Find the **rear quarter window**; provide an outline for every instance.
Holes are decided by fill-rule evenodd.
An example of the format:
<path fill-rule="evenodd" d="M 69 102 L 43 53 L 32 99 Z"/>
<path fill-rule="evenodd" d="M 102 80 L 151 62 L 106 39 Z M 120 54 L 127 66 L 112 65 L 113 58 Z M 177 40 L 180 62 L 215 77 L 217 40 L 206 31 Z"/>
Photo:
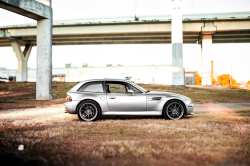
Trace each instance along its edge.
<path fill-rule="evenodd" d="M 81 83 L 77 83 L 74 87 L 69 90 L 69 92 L 72 91 L 76 91 L 80 88 L 78 87 L 81 87 L 82 83 L 80 82 Z"/>
<path fill-rule="evenodd" d="M 102 93 L 104 92 L 103 87 L 103 83 L 101 82 L 90 82 L 83 84 L 78 90 L 78 91 L 83 92 L 89 92 L 98 93 Z"/>

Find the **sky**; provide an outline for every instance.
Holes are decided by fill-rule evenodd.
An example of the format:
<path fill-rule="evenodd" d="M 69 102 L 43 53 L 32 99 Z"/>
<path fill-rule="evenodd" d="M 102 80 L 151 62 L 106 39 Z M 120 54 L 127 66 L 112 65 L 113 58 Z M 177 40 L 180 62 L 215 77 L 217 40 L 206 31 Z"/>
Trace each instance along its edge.
<path fill-rule="evenodd" d="M 164 65 L 171 64 L 172 60 L 172 49 L 171 44 L 162 44 L 130 45 L 89 45 L 67 46 L 53 46 L 53 55 L 52 60 L 53 68 L 63 68 L 66 63 L 74 63 L 79 65 L 85 62 L 92 66 L 106 66 L 106 64 L 115 63 L 121 64 L 125 66 L 138 65 Z M 52 0 L 53 16 L 53 20 L 60 20 L 101 17 L 135 16 L 146 15 L 150 16 L 171 14 L 171 0 L 86 0 Z M 230 74 L 232 65 L 232 75 L 237 82 L 250 80 L 250 43 L 238 43 L 236 44 L 212 44 L 211 58 L 214 62 L 214 67 L 215 73 L 222 74 Z M 183 13 L 202 13 L 227 12 L 250 11 L 250 0 L 182 0 L 183 6 Z M 201 46 L 197 44 L 184 44 L 183 47 L 184 68 L 201 72 Z M 0 9 L 0 26 L 35 22 L 34 20 Z M 12 69 L 17 68 L 17 60 L 11 47 L 0 47 L 0 67 L 6 67 Z M 36 47 L 33 47 L 28 63 L 28 67 L 36 68 Z"/>

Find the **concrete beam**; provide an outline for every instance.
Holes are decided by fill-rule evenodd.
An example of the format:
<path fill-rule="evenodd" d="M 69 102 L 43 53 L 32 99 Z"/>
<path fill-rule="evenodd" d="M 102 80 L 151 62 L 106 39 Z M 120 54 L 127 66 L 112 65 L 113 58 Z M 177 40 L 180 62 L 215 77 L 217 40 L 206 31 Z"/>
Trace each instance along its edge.
<path fill-rule="evenodd" d="M 171 32 L 171 23 L 159 23 L 131 24 L 127 24 L 121 25 L 114 23 L 109 25 L 84 25 L 86 24 L 79 25 L 75 25 L 69 26 L 65 25 L 58 27 L 53 26 L 53 36 L 83 36 L 85 35 L 95 37 L 93 36 L 104 35 L 108 36 L 111 35 L 123 35 L 127 36 L 132 35 L 130 36 L 137 35 L 147 35 L 153 34 L 157 35 L 162 34 L 170 36 Z M 230 21 L 224 22 L 226 21 L 218 22 L 209 22 L 187 23 L 183 23 L 183 36 L 197 36 L 201 31 L 206 32 L 212 31 L 213 32 L 217 31 L 219 35 L 225 33 L 232 31 L 232 32 L 243 31 L 250 31 L 250 20 L 247 21 L 234 21 L 228 22 Z M 30 25 L 26 25 L 22 27 L 8 27 L 0 28 L 0 31 L 5 30 L 10 36 L 15 37 L 19 37 L 36 36 L 37 32 L 36 26 L 32 27 Z"/>
<path fill-rule="evenodd" d="M 214 40 L 211 42 L 215 44 L 216 43 L 250 43 L 250 39 L 247 39 L 243 40 Z"/>
<path fill-rule="evenodd" d="M 11 45 L 13 48 L 13 49 L 18 61 L 18 69 L 16 71 L 16 81 L 19 82 L 27 81 L 28 76 L 27 65 L 28 60 L 31 52 L 32 46 L 31 44 L 27 44 L 25 47 L 24 51 L 22 52 L 20 44 L 18 40 L 12 39 L 11 40 Z"/>
<path fill-rule="evenodd" d="M 53 43 L 55 41 L 65 41 L 63 42 L 78 41 L 87 42 L 94 41 L 92 42 L 97 41 L 104 41 L 108 40 L 115 41 L 131 41 L 129 40 L 138 41 L 153 40 L 171 40 L 171 37 L 132 37 L 134 38 L 129 37 L 125 38 L 121 37 L 119 38 L 93 38 L 77 39 L 69 39 L 71 38 L 63 39 L 53 39 Z"/>
<path fill-rule="evenodd" d="M 201 30 L 202 34 L 213 34 L 217 31 L 217 27 L 215 25 L 214 27 L 214 22 L 205 22 L 203 27 L 201 27 Z"/>
<path fill-rule="evenodd" d="M 10 42 L 8 41 L 0 41 L 0 44 L 4 45 L 5 44 L 10 44 Z"/>
<path fill-rule="evenodd" d="M 170 33 L 171 31 L 171 24 L 138 24 L 140 25 L 135 24 L 129 25 L 131 24 L 128 24 L 124 25 L 115 25 L 85 26 L 86 25 L 67 27 L 68 26 L 62 27 L 53 27 L 53 35 L 58 35 L 56 36 L 63 35 L 88 35 L 93 34 L 91 35 L 98 34 L 107 34 L 105 35 L 114 34 L 120 34 L 125 33 L 123 34 L 129 33 L 133 34 L 140 33 L 146 33 L 144 34 L 151 33 Z M 15 37 L 34 36 L 38 33 L 36 27 L 25 27 L 27 28 L 7 29 L 9 28 L 6 29 L 10 36 Z"/>
<path fill-rule="evenodd" d="M 217 31 L 238 31 L 242 30 L 240 31 L 248 30 L 249 32 L 250 26 L 250 20 L 244 21 L 240 21 L 234 20 L 236 21 L 223 21 L 225 22 L 218 21 L 214 21 L 214 26 L 218 27 L 217 28 Z"/>
<path fill-rule="evenodd" d="M 250 30 L 247 31 L 228 31 L 218 32 L 218 31 L 213 35 L 216 36 L 250 36 Z M 250 29 L 250 27 L 248 28 Z"/>
<path fill-rule="evenodd" d="M 2 8 L 15 13 L 28 17 L 32 19 L 38 20 L 42 19 L 51 18 L 51 14 L 52 10 L 50 7 L 39 2 L 34 0 L 0 0 L 0 8 Z"/>
<path fill-rule="evenodd" d="M 107 41 L 105 42 L 73 42 L 69 44 L 72 45 L 95 45 L 110 44 L 171 44 L 171 41 L 119 41 L 121 42 L 117 41 Z M 54 45 L 70 45 L 67 43 L 59 43 L 55 42 L 55 43 L 52 44 Z"/>
<path fill-rule="evenodd" d="M 171 33 L 166 33 L 162 32 L 164 33 L 129 33 L 131 34 L 127 33 L 123 33 L 111 34 L 113 33 L 109 34 L 93 34 L 77 35 L 55 35 L 54 34 L 53 39 L 59 39 L 68 38 L 72 39 L 79 38 L 123 38 L 140 37 L 171 37 Z"/>
<path fill-rule="evenodd" d="M 54 34 L 53 39 L 84 39 L 107 38 L 105 39 L 114 38 L 144 38 L 146 37 L 151 38 L 155 38 L 160 37 L 158 38 L 165 37 L 171 37 L 171 33 L 140 33 L 132 34 L 134 33 L 128 34 L 120 33 L 118 34 L 95 34 L 77 35 L 55 35 Z M 198 38 L 199 34 L 200 33 L 183 33 L 184 39 L 191 39 Z M 22 37 L 20 38 L 24 41 L 32 40 L 36 40 L 36 36 L 28 36 L 26 37 Z M 0 39 L 1 41 L 1 37 Z"/>
<path fill-rule="evenodd" d="M 131 33 L 132 34 L 126 33 L 121 33 L 117 34 L 94 34 L 76 35 L 55 35 L 54 34 L 53 39 L 85 39 L 94 38 L 92 39 L 99 38 L 124 38 L 141 37 L 171 37 L 171 34 L 169 33 L 135 33 L 137 34 Z M 36 36 L 29 36 L 25 37 L 20 38 L 23 40 L 36 40 Z"/>
<path fill-rule="evenodd" d="M 122 38 L 117 36 L 114 38 L 108 37 L 110 36 L 106 36 L 103 38 L 96 38 L 98 37 L 90 38 L 84 37 L 70 36 L 68 39 L 65 35 L 65 38 L 62 38 L 62 36 L 57 37 L 53 37 L 52 45 L 79 45 L 100 44 L 141 44 L 152 44 L 156 43 L 157 44 L 161 44 L 159 43 L 166 44 L 171 43 L 170 37 L 137 37 L 123 36 Z M 213 36 L 212 44 L 213 43 L 249 43 L 250 41 L 250 35 L 248 36 L 238 35 L 240 36 Z M 31 44 L 36 45 L 36 37 L 23 37 L 21 38 L 17 38 L 15 39 L 19 41 L 20 45 L 21 46 L 25 46 L 25 44 Z M 201 40 L 202 35 L 200 36 L 200 40 L 198 36 L 184 36 L 183 39 L 183 43 L 186 44 L 196 44 L 199 39 L 201 44 Z M 10 46 L 10 41 L 4 38 L 5 39 L 0 39 L 0 47 L 6 46 Z"/>
<path fill-rule="evenodd" d="M 250 34 L 249 36 L 245 36 L 241 35 L 243 36 L 215 36 L 214 35 L 213 40 L 241 40 L 250 39 Z"/>
<path fill-rule="evenodd" d="M 190 37 L 195 36 L 199 36 L 199 32 L 183 32 L 183 36 L 189 36 Z"/>
<path fill-rule="evenodd" d="M 184 44 L 197 44 L 197 40 L 192 40 L 194 41 L 190 40 L 192 41 L 188 40 L 184 40 L 183 43 Z"/>

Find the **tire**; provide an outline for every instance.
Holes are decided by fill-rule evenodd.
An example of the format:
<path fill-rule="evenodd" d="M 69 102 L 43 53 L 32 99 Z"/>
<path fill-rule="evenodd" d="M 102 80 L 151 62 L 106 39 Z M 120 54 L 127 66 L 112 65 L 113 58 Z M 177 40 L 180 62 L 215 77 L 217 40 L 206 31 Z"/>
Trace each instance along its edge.
<path fill-rule="evenodd" d="M 164 107 L 163 111 L 163 115 L 165 119 L 176 120 L 182 119 L 183 118 L 185 113 L 185 108 L 183 107 L 185 107 L 183 103 L 177 100 L 173 100 L 171 101 L 166 103 L 166 105 Z"/>
<path fill-rule="evenodd" d="M 86 100 L 81 103 L 80 104 L 78 107 L 77 112 L 78 118 L 82 121 L 95 121 L 99 118 L 101 109 L 100 109 L 99 105 L 95 102 L 90 100 Z"/>

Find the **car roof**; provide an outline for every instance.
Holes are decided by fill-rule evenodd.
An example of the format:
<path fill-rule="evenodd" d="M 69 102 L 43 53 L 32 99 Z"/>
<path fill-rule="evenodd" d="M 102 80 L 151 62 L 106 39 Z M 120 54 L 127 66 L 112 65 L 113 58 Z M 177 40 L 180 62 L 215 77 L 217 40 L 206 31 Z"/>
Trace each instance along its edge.
<path fill-rule="evenodd" d="M 131 82 L 129 80 L 121 79 L 108 78 L 105 78 L 101 79 L 92 79 L 80 81 L 81 82 L 86 82 L 99 81 L 118 81 L 127 82 Z"/>

